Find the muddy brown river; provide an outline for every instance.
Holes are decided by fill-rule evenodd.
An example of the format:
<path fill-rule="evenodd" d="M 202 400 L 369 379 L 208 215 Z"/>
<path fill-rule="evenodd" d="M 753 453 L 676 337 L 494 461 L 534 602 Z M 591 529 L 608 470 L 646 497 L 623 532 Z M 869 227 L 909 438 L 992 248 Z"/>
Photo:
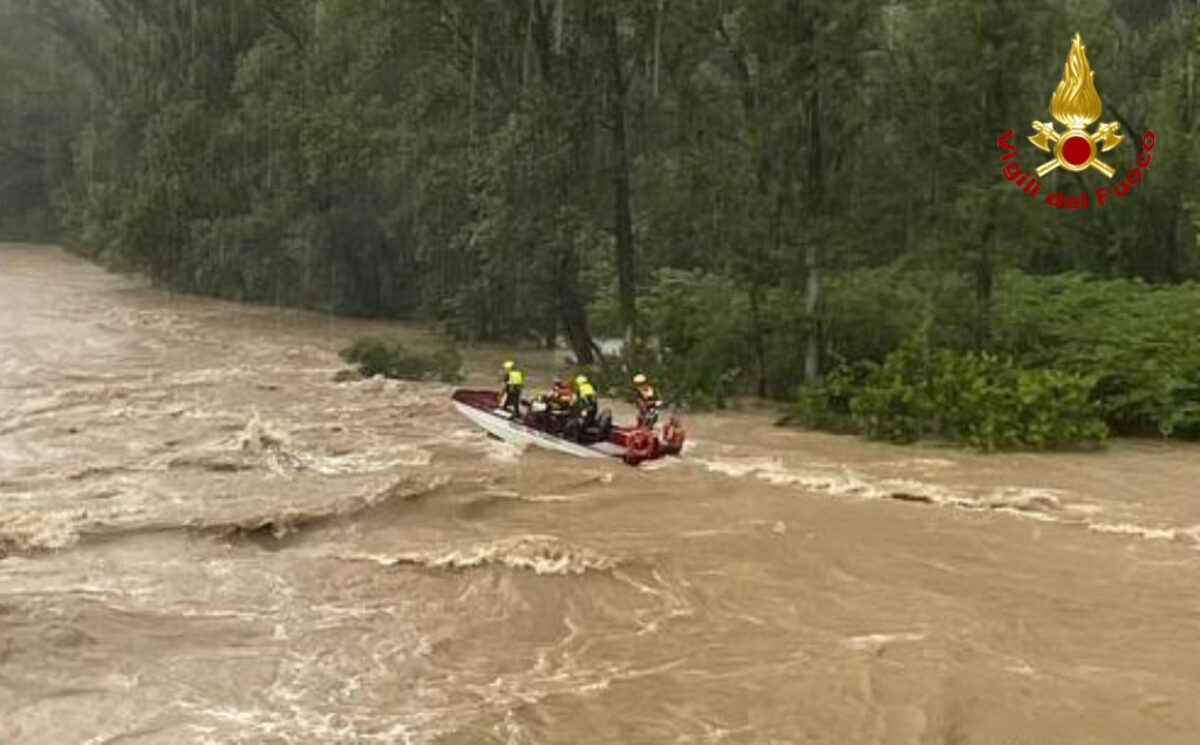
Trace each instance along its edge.
<path fill-rule="evenodd" d="M 449 386 L 376 380 L 337 383 L 337 349 L 358 335 L 384 332 L 420 346 L 432 340 L 420 329 L 168 295 L 137 279 L 114 276 L 56 249 L 0 245 L 0 744 L 297 743 L 732 743 L 1118 745 L 1200 742 L 1200 447 L 1159 442 L 1120 442 L 1094 454 L 984 456 L 938 447 L 895 447 L 774 427 L 765 409 L 690 416 L 686 457 L 638 469 L 509 446 L 487 438 L 452 411 Z M 470 352 L 474 382 L 490 382 L 503 349 Z M 525 356 L 527 375 L 548 384 L 553 359 Z"/>

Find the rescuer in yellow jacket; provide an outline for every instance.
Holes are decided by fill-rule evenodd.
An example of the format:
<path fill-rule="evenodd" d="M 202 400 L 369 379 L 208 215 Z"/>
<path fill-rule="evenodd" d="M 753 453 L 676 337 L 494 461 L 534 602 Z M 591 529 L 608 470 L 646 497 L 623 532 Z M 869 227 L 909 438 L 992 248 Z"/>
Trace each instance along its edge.
<path fill-rule="evenodd" d="M 514 418 L 519 418 L 521 414 L 520 407 L 524 383 L 523 373 L 517 368 L 511 359 L 503 363 L 504 375 L 502 379 L 503 385 L 503 393 L 501 403 L 501 408 L 511 411 Z"/>
<path fill-rule="evenodd" d="M 586 376 L 581 374 L 575 378 L 575 397 L 573 403 L 573 409 L 583 427 L 589 427 L 595 422 L 598 410 L 598 403 L 595 389 Z"/>

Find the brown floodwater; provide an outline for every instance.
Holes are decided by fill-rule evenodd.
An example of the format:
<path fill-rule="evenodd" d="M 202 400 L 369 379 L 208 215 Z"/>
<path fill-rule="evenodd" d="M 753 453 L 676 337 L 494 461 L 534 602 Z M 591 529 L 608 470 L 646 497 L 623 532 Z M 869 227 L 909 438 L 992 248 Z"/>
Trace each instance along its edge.
<path fill-rule="evenodd" d="M 775 427 L 765 408 L 691 416 L 685 457 L 639 469 L 514 447 L 484 437 L 451 409 L 448 386 L 376 380 L 336 383 L 339 347 L 362 333 L 387 333 L 416 346 L 433 342 L 422 329 L 164 294 L 137 279 L 114 276 L 56 249 L 2 245 L 0 252 L 0 743 L 552 743 L 1105 744 L 1200 743 L 1200 447 L 1123 441 L 1093 454 L 983 456 L 939 447 L 896 447 Z M 474 349 L 467 357 L 476 383 L 490 382 L 503 350 Z M 549 353 L 523 355 L 534 381 L 548 383 Z"/>

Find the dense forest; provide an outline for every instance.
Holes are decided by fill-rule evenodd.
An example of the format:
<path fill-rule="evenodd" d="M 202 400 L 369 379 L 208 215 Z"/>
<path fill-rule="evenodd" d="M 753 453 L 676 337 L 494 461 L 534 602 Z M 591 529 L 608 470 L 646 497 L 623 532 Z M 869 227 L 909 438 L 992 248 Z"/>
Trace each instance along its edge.
<path fill-rule="evenodd" d="M 94 0 L 0 0 L 0 235 L 54 241 L 114 267 L 136 270 L 179 290 L 344 313 L 431 321 L 462 342 L 568 343 L 582 364 L 598 364 L 596 338 L 623 337 L 627 355 L 692 401 L 716 403 L 742 393 L 792 401 L 795 419 L 905 441 L 932 432 L 988 448 L 1097 440 L 1107 432 L 1195 433 L 1200 423 L 1200 273 L 1196 55 L 1200 42 L 1200 15 L 1193 0 Z M 1033 200 L 1004 179 L 997 139 L 1010 129 L 1023 168 L 1045 160 L 1028 140 L 1033 120 L 1049 121 L 1049 103 L 1076 32 L 1081 34 L 1104 108 L 1100 122 L 1117 121 L 1126 140 L 1104 157 L 1121 175 L 1134 166 L 1145 131 L 1155 132 L 1154 161 L 1130 195 L 1087 210 L 1054 209 L 1043 197 L 1092 191 L 1106 180 L 1098 173 L 1050 172 Z"/>

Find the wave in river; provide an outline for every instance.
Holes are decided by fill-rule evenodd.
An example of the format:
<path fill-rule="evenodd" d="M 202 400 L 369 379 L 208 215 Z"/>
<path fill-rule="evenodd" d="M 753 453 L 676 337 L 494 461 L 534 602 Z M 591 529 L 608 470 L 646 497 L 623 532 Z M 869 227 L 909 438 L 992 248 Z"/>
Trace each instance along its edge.
<path fill-rule="evenodd" d="M 1099 505 L 1068 499 L 1067 493 L 1052 489 L 1023 487 L 981 488 L 953 488 L 911 479 L 876 478 L 846 469 L 834 472 L 789 468 L 780 458 L 697 458 L 692 460 L 709 471 L 734 478 L 749 478 L 839 497 L 866 499 L 883 499 L 976 511 L 998 512 L 1025 519 L 1079 525 L 1100 533 L 1127 535 L 1148 540 L 1168 540 L 1200 548 L 1200 526 L 1147 526 L 1124 522 L 1107 522 L 1096 517 L 1104 509 Z"/>
<path fill-rule="evenodd" d="M 394 501 L 419 499 L 449 483 L 449 477 L 427 477 L 407 476 L 390 482 L 384 487 L 324 503 L 301 507 L 287 505 L 251 506 L 247 514 L 230 516 L 216 515 L 174 521 L 162 518 L 139 519 L 125 514 L 116 524 L 89 517 L 86 510 L 23 512 L 0 516 L 0 558 L 8 554 L 28 554 L 71 547 L 83 539 L 108 540 L 124 535 L 179 531 L 192 531 L 227 538 L 268 536 L 278 540 L 333 521 L 352 517 Z"/>
<path fill-rule="evenodd" d="M 394 555 L 350 554 L 337 554 L 335 558 L 348 561 L 370 561 L 386 566 L 411 566 L 443 570 L 462 570 L 493 566 L 532 571 L 540 575 L 579 575 L 592 572 L 609 572 L 620 564 L 620 560 L 589 549 L 569 545 L 552 536 L 527 535 L 508 539 L 479 543 L 457 548 L 402 552 Z"/>

